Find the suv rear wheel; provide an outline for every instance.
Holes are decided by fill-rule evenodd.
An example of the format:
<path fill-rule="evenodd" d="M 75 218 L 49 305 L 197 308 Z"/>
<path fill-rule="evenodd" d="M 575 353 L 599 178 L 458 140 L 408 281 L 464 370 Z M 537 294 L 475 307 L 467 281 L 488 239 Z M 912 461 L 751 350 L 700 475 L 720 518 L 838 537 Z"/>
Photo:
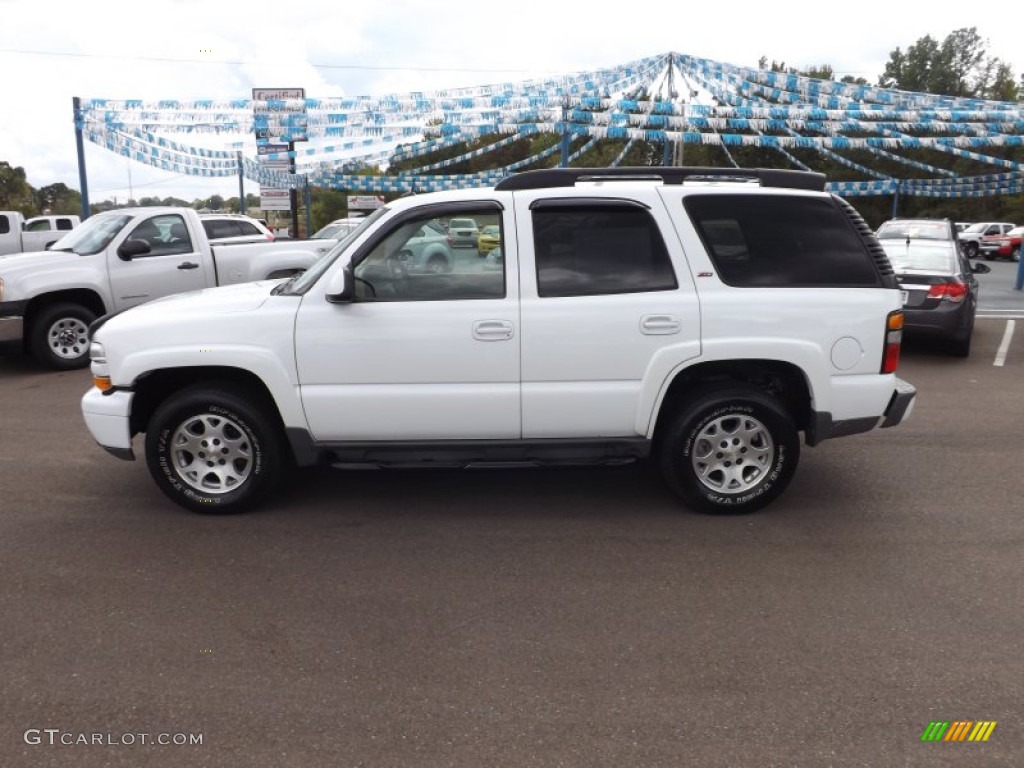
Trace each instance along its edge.
<path fill-rule="evenodd" d="M 763 507 L 780 495 L 793 477 L 799 458 L 799 435 L 791 417 L 777 399 L 766 393 L 750 387 L 727 387 L 717 390 L 702 390 L 688 397 L 688 401 L 671 420 L 659 445 L 658 462 L 668 485 L 687 505 L 701 512 L 720 514 L 736 514 L 750 512 Z"/>

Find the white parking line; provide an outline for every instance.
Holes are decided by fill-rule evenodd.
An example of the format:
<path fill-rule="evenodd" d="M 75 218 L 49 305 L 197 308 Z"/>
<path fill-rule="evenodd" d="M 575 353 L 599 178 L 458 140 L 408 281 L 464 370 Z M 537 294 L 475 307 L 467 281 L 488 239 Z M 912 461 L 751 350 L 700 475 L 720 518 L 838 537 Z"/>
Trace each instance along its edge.
<path fill-rule="evenodd" d="M 997 352 L 993 365 L 997 367 L 1003 367 L 1005 362 L 1012 338 L 1015 326 L 1015 320 L 1009 319 L 1007 323 L 1003 338 Z"/>

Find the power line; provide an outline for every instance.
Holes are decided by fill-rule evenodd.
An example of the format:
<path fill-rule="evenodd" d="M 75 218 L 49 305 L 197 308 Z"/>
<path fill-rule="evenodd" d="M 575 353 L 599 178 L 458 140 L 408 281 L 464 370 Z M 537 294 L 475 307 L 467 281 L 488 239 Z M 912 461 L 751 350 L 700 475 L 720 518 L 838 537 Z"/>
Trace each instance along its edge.
<path fill-rule="evenodd" d="M 145 61 L 163 63 L 184 63 L 234 65 L 244 65 L 254 63 L 239 60 L 201 59 L 135 56 L 125 56 L 102 54 L 0 48 L 0 53 L 8 53 L 26 55 L 96 59 L 108 59 L 126 61 Z M 473 73 L 509 73 L 524 74 L 537 71 L 535 70 L 509 68 L 503 69 L 455 67 L 401 66 L 386 66 L 355 64 L 332 64 L 310 63 L 309 66 L 319 69 L 378 71 L 415 71 Z"/>

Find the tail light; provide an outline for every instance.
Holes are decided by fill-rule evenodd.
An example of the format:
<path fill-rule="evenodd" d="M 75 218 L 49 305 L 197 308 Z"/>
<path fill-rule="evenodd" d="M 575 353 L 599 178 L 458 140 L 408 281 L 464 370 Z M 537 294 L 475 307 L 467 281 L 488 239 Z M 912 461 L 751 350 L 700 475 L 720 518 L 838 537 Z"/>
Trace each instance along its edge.
<path fill-rule="evenodd" d="M 945 283 L 930 286 L 927 297 L 934 298 L 958 303 L 963 301 L 967 294 L 968 288 L 966 284 L 958 281 L 953 281 Z"/>
<path fill-rule="evenodd" d="M 448 243 L 449 247 L 453 247 L 452 237 L 450 233 L 446 236 L 447 245 Z"/>
<path fill-rule="evenodd" d="M 894 373 L 898 367 L 902 338 L 902 333 L 904 318 L 902 310 L 896 310 L 887 315 L 884 353 L 881 370 L 882 374 Z"/>

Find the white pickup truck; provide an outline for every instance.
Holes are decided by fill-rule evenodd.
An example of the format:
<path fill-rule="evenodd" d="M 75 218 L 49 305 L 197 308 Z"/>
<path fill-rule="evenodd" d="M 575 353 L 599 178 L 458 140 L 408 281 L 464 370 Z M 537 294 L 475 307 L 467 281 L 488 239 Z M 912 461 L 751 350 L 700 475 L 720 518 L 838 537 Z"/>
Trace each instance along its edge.
<path fill-rule="evenodd" d="M 192 208 L 146 207 L 110 211 L 94 215 L 53 244 L 48 251 L 0 256 L 0 333 L 6 338 L 21 335 L 26 351 L 47 367 L 62 370 L 88 365 L 89 324 L 104 314 L 119 311 L 163 296 L 226 284 L 289 277 L 310 267 L 318 257 L 314 245 L 303 242 L 210 245 L 198 215 Z"/>
<path fill-rule="evenodd" d="M 289 281 L 232 286 L 154 302 L 96 323 L 90 353 L 94 385 L 81 401 L 84 419 L 97 442 L 119 458 L 133 459 L 133 436 L 144 432 L 147 465 L 160 490 L 183 507 L 206 513 L 237 511 L 263 500 L 287 466 L 326 462 L 341 466 L 457 466 L 591 462 L 616 463 L 649 456 L 657 462 L 669 486 L 689 507 L 731 514 L 760 508 L 782 493 L 797 467 L 801 432 L 807 444 L 901 423 L 913 407 L 916 389 L 897 378 L 903 311 L 893 269 L 875 235 L 849 203 L 824 191 L 824 175 L 793 171 L 690 168 L 566 168 L 526 172 L 487 188 L 404 197 L 376 211 L 313 268 Z M 455 216 L 492 229 L 499 244 L 482 260 L 474 249 L 461 249 L 444 269 L 431 267 L 423 231 Z"/>
<path fill-rule="evenodd" d="M 16 211 L 0 211 L 0 255 L 44 250 L 81 223 L 79 217 L 74 215 L 42 215 L 25 220 L 21 213 Z"/>

